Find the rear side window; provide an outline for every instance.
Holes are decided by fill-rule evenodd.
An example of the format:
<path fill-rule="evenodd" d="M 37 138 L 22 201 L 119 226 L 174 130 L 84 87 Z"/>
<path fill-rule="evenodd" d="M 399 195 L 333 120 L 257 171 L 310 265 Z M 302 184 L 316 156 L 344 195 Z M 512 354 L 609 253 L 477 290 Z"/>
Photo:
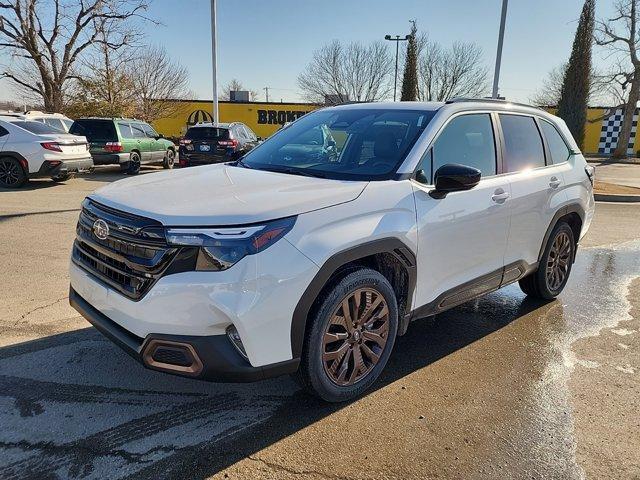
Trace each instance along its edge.
<path fill-rule="evenodd" d="M 188 130 L 184 138 L 197 141 L 209 141 L 224 140 L 229 139 L 229 130 L 224 128 L 204 127 L 193 127 Z"/>
<path fill-rule="evenodd" d="M 501 124 L 505 141 L 504 164 L 505 172 L 516 172 L 544 166 L 545 162 L 544 150 L 541 137 L 535 121 L 532 117 L 516 115 L 499 114 Z"/>
<path fill-rule="evenodd" d="M 549 148 L 551 159 L 553 164 L 557 164 L 562 163 L 568 160 L 570 153 L 570 151 L 564 140 L 553 125 L 547 121 L 541 120 L 540 123 L 541 127 Z"/>
<path fill-rule="evenodd" d="M 4 128 L 1 125 L 0 127 L 0 137 L 2 137 L 6 135 L 8 135 L 9 132 Z"/>
<path fill-rule="evenodd" d="M 38 135 L 45 134 L 60 134 L 61 131 L 41 122 L 31 121 L 17 121 L 11 123 L 30 132 Z"/>
<path fill-rule="evenodd" d="M 118 139 L 113 121 L 107 120 L 98 120 L 82 119 L 74 122 L 70 130 L 72 134 L 85 136 L 89 142 L 100 142 L 117 141 Z"/>
<path fill-rule="evenodd" d="M 118 123 L 118 126 L 121 136 L 126 139 L 130 139 L 134 138 L 134 136 L 131 129 L 131 125 L 127 123 Z"/>
<path fill-rule="evenodd" d="M 440 167 L 446 164 L 461 164 L 479 169 L 483 176 L 496 175 L 496 154 L 495 141 L 490 114 L 467 114 L 452 119 L 437 138 L 431 151 L 433 165 L 432 174 Z"/>

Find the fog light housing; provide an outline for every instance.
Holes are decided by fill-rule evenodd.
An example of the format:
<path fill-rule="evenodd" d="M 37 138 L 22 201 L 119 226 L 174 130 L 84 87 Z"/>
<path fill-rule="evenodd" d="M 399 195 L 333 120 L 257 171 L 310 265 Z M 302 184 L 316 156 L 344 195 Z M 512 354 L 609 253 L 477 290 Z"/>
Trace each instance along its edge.
<path fill-rule="evenodd" d="M 227 335 L 229 339 L 234 346 L 243 357 L 248 360 L 247 354 L 239 334 L 235 326 L 231 324 L 226 330 Z"/>

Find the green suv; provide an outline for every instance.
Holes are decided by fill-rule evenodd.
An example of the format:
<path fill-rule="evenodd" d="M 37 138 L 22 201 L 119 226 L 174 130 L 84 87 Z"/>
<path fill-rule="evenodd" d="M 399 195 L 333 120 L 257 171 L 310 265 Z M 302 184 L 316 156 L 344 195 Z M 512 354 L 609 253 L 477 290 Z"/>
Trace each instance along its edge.
<path fill-rule="evenodd" d="M 139 120 L 122 118 L 83 118 L 75 121 L 70 129 L 70 133 L 85 136 L 90 144 L 90 152 L 95 165 L 119 164 L 122 171 L 129 174 L 138 174 L 141 164 L 156 163 L 162 162 L 163 166 L 168 169 L 173 168 L 176 158 L 176 146 L 157 132 L 148 124 Z"/>

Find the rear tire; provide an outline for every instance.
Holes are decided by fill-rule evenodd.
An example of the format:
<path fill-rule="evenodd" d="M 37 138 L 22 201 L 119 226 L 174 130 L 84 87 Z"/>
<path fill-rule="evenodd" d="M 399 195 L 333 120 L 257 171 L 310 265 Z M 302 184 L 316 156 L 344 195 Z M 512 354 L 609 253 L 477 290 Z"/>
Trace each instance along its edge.
<path fill-rule="evenodd" d="M 307 330 L 297 380 L 310 393 L 328 402 L 341 402 L 355 398 L 370 388 L 385 367 L 394 345 L 398 326 L 398 310 L 395 292 L 387 279 L 380 273 L 371 269 L 361 268 L 347 274 L 327 292 L 323 293 L 324 298 L 320 303 Z"/>
<path fill-rule="evenodd" d="M 573 231 L 567 223 L 561 222 L 554 227 L 548 240 L 537 270 L 519 281 L 520 287 L 525 294 L 532 297 L 549 300 L 556 298 L 563 290 L 569 278 L 576 251 L 576 245 Z"/>
<path fill-rule="evenodd" d="M 129 161 L 120 165 L 120 170 L 124 173 L 130 175 L 137 175 L 140 170 L 140 155 L 136 152 L 131 152 L 130 155 Z"/>
<path fill-rule="evenodd" d="M 166 169 L 173 169 L 175 162 L 176 154 L 174 150 L 170 149 L 168 149 L 165 154 L 165 156 L 163 160 L 163 168 Z"/>
<path fill-rule="evenodd" d="M 0 160 L 0 187 L 9 188 L 19 188 L 26 184 L 28 180 L 28 176 L 25 172 L 22 166 L 18 160 L 12 157 L 2 157 Z"/>

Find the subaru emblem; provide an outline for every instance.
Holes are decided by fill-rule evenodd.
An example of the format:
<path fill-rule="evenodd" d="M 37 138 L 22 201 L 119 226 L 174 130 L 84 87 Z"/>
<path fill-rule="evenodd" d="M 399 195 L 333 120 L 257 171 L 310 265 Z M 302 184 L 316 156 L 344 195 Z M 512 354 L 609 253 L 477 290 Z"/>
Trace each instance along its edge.
<path fill-rule="evenodd" d="M 96 237 L 101 240 L 106 240 L 109 234 L 109 226 L 105 221 L 101 219 L 97 219 L 93 225 L 93 232 Z"/>

